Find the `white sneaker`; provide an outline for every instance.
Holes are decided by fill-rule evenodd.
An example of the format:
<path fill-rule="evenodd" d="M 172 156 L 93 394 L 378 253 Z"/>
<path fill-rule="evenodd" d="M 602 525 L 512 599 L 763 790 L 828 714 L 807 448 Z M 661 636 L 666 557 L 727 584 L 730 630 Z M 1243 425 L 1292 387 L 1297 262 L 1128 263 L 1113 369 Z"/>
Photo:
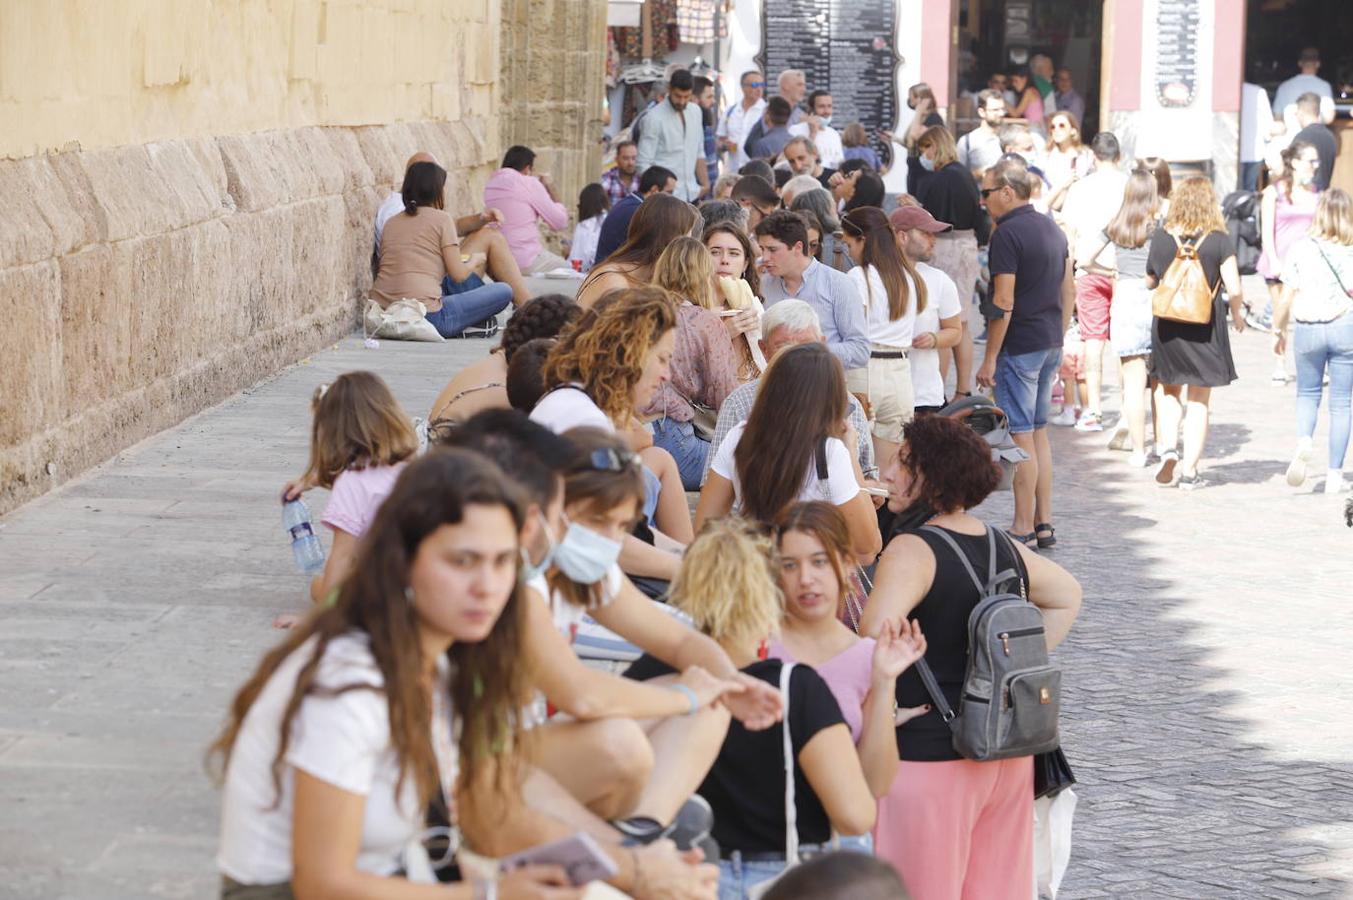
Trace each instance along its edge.
<path fill-rule="evenodd" d="M 1293 487 L 1301 487 L 1306 480 L 1308 463 L 1312 453 L 1312 444 L 1310 440 L 1305 439 L 1300 441 L 1293 458 L 1286 471 L 1286 482 Z"/>
<path fill-rule="evenodd" d="M 1148 464 L 1148 458 L 1146 454 L 1142 452 L 1135 451 L 1130 453 L 1128 460 L 1128 466 L 1135 468 L 1145 468 Z"/>
<path fill-rule="evenodd" d="M 1291 379 L 1283 365 L 1279 364 L 1275 368 L 1271 376 L 1271 383 L 1274 385 L 1286 385 Z"/>
<path fill-rule="evenodd" d="M 1081 415 L 1074 425 L 1075 429 L 1080 432 L 1099 432 L 1103 431 L 1102 415 L 1088 410 Z"/>
<path fill-rule="evenodd" d="M 1324 487 L 1325 494 L 1336 494 L 1342 492 L 1344 488 L 1343 470 L 1338 469 L 1332 469 L 1328 471 Z"/>
<path fill-rule="evenodd" d="M 1062 411 L 1049 419 L 1050 424 L 1058 426 L 1070 427 L 1077 424 L 1078 417 L 1074 409 L 1068 406 L 1064 406 Z"/>

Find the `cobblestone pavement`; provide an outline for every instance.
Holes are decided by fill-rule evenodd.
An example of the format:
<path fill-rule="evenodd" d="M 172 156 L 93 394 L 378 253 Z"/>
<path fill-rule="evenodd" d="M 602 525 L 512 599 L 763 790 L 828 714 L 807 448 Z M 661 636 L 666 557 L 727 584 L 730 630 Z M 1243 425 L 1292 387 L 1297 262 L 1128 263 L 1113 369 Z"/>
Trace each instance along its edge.
<path fill-rule="evenodd" d="M 1066 671 L 1064 745 L 1080 779 L 1072 862 L 1061 897 L 1294 897 L 1346 895 L 1353 880 L 1353 713 L 1348 710 L 1353 532 L 1343 527 L 1335 498 L 1289 489 L 1281 479 L 1291 447 L 1293 386 L 1269 387 L 1265 337 L 1245 334 L 1235 340 L 1242 381 L 1216 393 L 1214 434 L 1204 465 L 1215 484 L 1192 494 L 1158 488 L 1097 436 L 1057 430 L 1058 559 L 1086 584 L 1086 609 L 1059 658 Z M 144 898 L 213 896 L 217 799 L 201 761 L 232 691 L 277 635 L 269 626 L 274 613 L 302 606 L 303 586 L 291 565 L 274 498 L 279 485 L 303 466 L 308 438 L 308 397 L 314 386 L 349 368 L 380 370 L 412 413 L 424 413 L 444 377 L 488 347 L 483 340 L 364 349 L 352 339 L 128 452 L 0 521 L 0 897 Z M 1010 497 L 1002 494 L 983 511 L 1003 523 Z"/>

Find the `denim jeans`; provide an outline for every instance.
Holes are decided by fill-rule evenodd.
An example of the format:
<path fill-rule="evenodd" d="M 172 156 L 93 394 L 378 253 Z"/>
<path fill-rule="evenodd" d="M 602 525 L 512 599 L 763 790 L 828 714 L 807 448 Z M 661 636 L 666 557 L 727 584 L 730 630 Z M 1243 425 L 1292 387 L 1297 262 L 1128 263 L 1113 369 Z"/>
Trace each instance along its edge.
<path fill-rule="evenodd" d="M 695 436 L 693 424 L 689 422 L 679 422 L 671 418 L 661 417 L 652 422 L 654 444 L 670 453 L 676 461 L 684 488 L 688 491 L 699 491 L 711 444 Z"/>
<path fill-rule="evenodd" d="M 443 337 L 457 337 L 466 329 L 496 315 L 508 306 L 514 297 L 510 284 L 499 282 L 484 285 L 481 281 L 480 286 L 443 295 L 441 310 L 427 313 L 425 318 L 434 325 Z"/>
<path fill-rule="evenodd" d="M 1323 376 L 1328 365 L 1330 402 L 1329 469 L 1342 469 L 1350 437 L 1351 407 L 1353 403 L 1353 311 L 1331 322 L 1319 324 L 1295 323 L 1293 345 L 1297 374 L 1297 422 L 1298 436 L 1308 438 L 1314 435 L 1321 400 Z"/>
<path fill-rule="evenodd" d="M 1242 161 L 1240 165 L 1240 190 L 1254 192 L 1258 190 L 1258 182 L 1260 173 L 1264 164 L 1260 161 Z"/>
<path fill-rule="evenodd" d="M 731 859 L 719 860 L 720 873 L 718 891 L 719 900 L 745 900 L 748 889 L 781 873 L 785 868 L 784 860 L 766 861 L 743 861 L 739 853 L 734 851 Z"/>
<path fill-rule="evenodd" d="M 998 403 L 1007 414 L 1012 434 L 1027 433 L 1047 427 L 1051 404 L 1052 389 L 1061 362 L 1062 347 L 1020 354 L 1000 353 L 996 362 L 995 381 Z"/>

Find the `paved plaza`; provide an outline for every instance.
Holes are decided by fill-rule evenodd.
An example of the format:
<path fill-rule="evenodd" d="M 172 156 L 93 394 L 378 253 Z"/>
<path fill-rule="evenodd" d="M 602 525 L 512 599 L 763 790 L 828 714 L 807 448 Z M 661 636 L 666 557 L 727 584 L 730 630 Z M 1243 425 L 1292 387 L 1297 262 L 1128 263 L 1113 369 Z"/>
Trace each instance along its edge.
<path fill-rule="evenodd" d="M 1353 662 L 1353 532 L 1342 523 L 1342 499 L 1288 488 L 1282 478 L 1292 443 L 1294 386 L 1270 387 L 1266 334 L 1234 337 L 1241 382 L 1218 392 L 1205 473 L 1214 484 L 1194 493 L 1160 489 L 1099 437 L 1056 428 L 1058 559 L 1085 584 L 1085 610 L 1058 658 L 1065 671 L 1064 747 L 1080 779 L 1072 861 L 1061 898 L 1353 897 Z M 303 609 L 305 593 L 279 521 L 278 488 L 305 465 L 311 390 L 345 370 L 368 367 L 384 375 L 410 413 L 422 416 L 446 377 L 488 348 L 486 341 L 383 345 L 371 351 L 354 337 L 134 448 L 0 521 L 0 898 L 213 897 L 218 796 L 203 769 L 203 757 L 232 693 L 279 634 L 270 627 L 277 612 Z M 991 521 L 1006 523 L 1011 497 L 1003 493 L 983 510 Z M 1314 470 L 1324 471 L 1322 424 Z"/>

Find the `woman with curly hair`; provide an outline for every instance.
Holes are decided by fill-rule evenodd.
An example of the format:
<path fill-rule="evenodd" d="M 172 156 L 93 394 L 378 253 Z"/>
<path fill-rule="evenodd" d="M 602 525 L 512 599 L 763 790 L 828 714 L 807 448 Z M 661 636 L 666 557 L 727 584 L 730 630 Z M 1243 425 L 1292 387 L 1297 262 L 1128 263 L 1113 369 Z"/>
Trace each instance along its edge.
<path fill-rule="evenodd" d="M 525 597 L 518 586 L 519 532 L 524 522 L 515 489 L 495 466 L 467 452 L 443 451 L 410 463 L 380 511 L 335 602 L 305 621 L 266 656 L 231 704 L 228 722 L 211 751 L 225 765 L 219 862 L 224 897 L 429 897 L 428 888 L 399 878 L 404 849 L 420 834 L 430 801 L 454 797 L 465 783 L 490 781 L 499 803 L 520 803 L 510 763 L 520 750 L 513 720 L 529 696 L 530 669 L 520 662 Z M 503 876 L 500 895 L 543 896 L 548 885 L 564 885 L 562 872 L 537 870 Z M 436 895 L 469 898 L 476 891 L 467 883 Z M 471 845 L 483 838 L 467 832 Z"/>
<path fill-rule="evenodd" d="M 1175 191 L 1164 226 L 1153 231 L 1149 246 L 1146 270 L 1146 288 L 1154 289 L 1172 264 L 1182 243 L 1194 248 L 1214 297 L 1211 321 L 1199 324 L 1153 318 L 1150 370 L 1158 382 L 1155 392 L 1157 448 L 1161 461 L 1155 475 L 1157 484 L 1190 490 L 1206 484 L 1197 472 L 1208 434 L 1210 394 L 1213 388 L 1227 385 L 1237 378 L 1229 341 L 1228 314 L 1238 333 L 1245 328 L 1241 282 L 1234 249 L 1211 181 L 1201 177 L 1188 178 Z M 1183 431 L 1183 459 L 1177 446 Z M 1225 298 L 1218 289 L 1225 284 Z"/>
<path fill-rule="evenodd" d="M 689 519 L 679 470 L 671 453 L 654 446 L 637 413 L 648 404 L 670 376 L 677 320 L 677 301 L 669 292 L 657 287 L 639 287 L 609 293 L 564 331 L 546 359 L 542 378 L 546 391 L 529 416 L 559 434 L 583 425 L 623 434 L 630 446 L 641 453 L 647 472 L 648 493 L 644 513 L 651 523 Z M 622 564 L 627 574 L 668 579 L 676 572 L 676 558 L 639 541 L 628 541 Z"/>
<path fill-rule="evenodd" d="M 594 267 L 578 290 L 577 301 L 584 308 L 590 308 L 609 292 L 650 284 L 657 261 L 666 247 L 679 237 L 699 235 L 704 220 L 695 207 L 672 195 L 659 192 L 645 199 L 630 222 L 626 241 L 602 262 Z"/>
<path fill-rule="evenodd" d="M 560 294 L 549 294 L 532 299 L 515 312 L 504 327 L 500 344 L 485 357 L 461 369 L 441 391 L 433 403 L 428 419 L 430 426 L 440 421 L 460 422 L 485 409 L 506 408 L 510 405 L 506 392 L 507 370 L 512 357 L 519 348 L 535 338 L 554 338 L 562 329 L 580 316 L 583 311 L 572 299 Z"/>
<path fill-rule="evenodd" d="M 1020 584 L 1001 586 L 1006 591 L 1025 594 L 1042 611 L 1048 648 L 1053 649 L 1067 636 L 1079 609 L 1082 591 L 1075 579 L 1061 567 L 996 531 L 968 512 L 996 489 L 1001 475 L 988 446 L 973 430 L 948 417 L 924 416 L 905 425 L 900 452 L 885 470 L 890 510 L 897 512 L 923 506 L 934 512 L 926 527 L 894 537 L 880 558 L 874 588 L 862 618 L 860 633 L 878 637 L 901 619 L 918 623 L 926 638 L 925 658 L 952 708 L 959 706 L 968 655 L 968 618 L 982 596 L 964 566 L 986 573 L 993 547 L 997 557 L 996 569 L 1017 571 Z M 981 763 L 965 759 L 954 750 L 948 726 L 933 709 L 900 725 L 896 736 L 900 762 L 890 790 L 880 802 L 874 852 L 895 867 L 916 899 L 1015 896 L 1012 885 L 1028 885 L 1033 880 L 1033 769 L 1030 756 Z M 931 701 L 914 667 L 897 678 L 896 699 L 899 708 L 914 708 Z"/>

